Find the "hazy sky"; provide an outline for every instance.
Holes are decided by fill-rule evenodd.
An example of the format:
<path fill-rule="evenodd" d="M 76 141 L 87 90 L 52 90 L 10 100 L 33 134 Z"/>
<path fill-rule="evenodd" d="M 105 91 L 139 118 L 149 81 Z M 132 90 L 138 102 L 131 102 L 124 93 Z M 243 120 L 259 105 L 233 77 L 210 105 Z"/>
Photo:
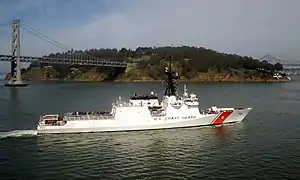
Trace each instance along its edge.
<path fill-rule="evenodd" d="M 0 10 L 0 53 L 10 53 L 11 25 L 1 25 L 12 20 L 17 17 L 25 24 L 62 43 L 72 48 L 77 49 L 124 47 L 133 48 L 140 46 L 187 45 L 201 46 L 225 52 L 257 57 L 267 54 L 286 59 L 300 61 L 300 53 L 299 49 L 300 45 L 300 0 L 294 0 L 178 0 L 77 0 L 1 0 Z M 21 51 L 23 55 L 41 55 L 62 50 L 22 30 L 22 44 Z"/>

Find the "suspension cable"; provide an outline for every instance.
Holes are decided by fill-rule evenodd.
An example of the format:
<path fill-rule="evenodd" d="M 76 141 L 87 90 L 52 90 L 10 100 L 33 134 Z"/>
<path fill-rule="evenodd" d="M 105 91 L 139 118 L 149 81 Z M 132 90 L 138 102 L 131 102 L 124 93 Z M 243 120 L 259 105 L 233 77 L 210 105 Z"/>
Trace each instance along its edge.
<path fill-rule="evenodd" d="M 59 42 L 52 39 L 47 36 L 45 36 L 45 35 L 23 23 L 21 23 L 20 26 L 21 27 L 27 31 L 28 32 L 39 38 L 48 42 L 56 46 L 68 51 L 74 48 L 71 48 Z M 93 56 L 87 53 L 83 52 L 81 54 L 86 56 L 87 57 L 91 58 L 91 60 L 105 61 L 107 60 L 103 60 L 95 56 Z"/>
<path fill-rule="evenodd" d="M 31 31 L 25 27 L 21 26 L 22 28 L 31 34 L 37 37 L 39 37 L 39 38 L 44 40 L 56 46 L 60 46 L 58 44 L 48 39 L 44 38 L 38 34 Z M 60 48 L 62 48 L 61 45 Z"/>
<path fill-rule="evenodd" d="M 58 46 L 59 46 L 64 49 L 68 50 L 72 49 L 68 47 L 67 46 L 60 43 L 59 42 L 52 39 L 48 37 L 36 30 L 28 26 L 23 23 L 19 25 L 21 25 L 21 27 L 22 27 L 28 31 L 29 31 L 36 36 L 40 38 L 49 42 L 50 42 L 50 41 L 54 43 Z"/>

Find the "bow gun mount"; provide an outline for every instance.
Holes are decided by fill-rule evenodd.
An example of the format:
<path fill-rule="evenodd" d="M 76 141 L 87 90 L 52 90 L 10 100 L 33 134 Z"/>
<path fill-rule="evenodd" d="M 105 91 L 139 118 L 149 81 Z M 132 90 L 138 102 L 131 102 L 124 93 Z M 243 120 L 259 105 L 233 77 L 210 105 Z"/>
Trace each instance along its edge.
<path fill-rule="evenodd" d="M 179 75 L 178 72 L 172 72 L 171 59 L 171 57 L 169 57 L 169 67 L 165 67 L 165 73 L 167 76 L 166 80 L 165 80 L 167 84 L 167 89 L 166 87 L 165 94 L 166 96 L 170 96 L 172 95 L 176 96 L 176 92 L 177 90 L 176 86 L 177 84 L 175 80 L 175 79 L 179 79 Z"/>

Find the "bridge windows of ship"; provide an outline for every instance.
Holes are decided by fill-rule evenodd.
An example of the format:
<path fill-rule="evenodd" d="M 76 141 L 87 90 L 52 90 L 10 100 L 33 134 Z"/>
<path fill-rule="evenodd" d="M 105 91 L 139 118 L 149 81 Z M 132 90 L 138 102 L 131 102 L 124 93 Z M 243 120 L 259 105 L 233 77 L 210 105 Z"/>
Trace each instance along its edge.
<path fill-rule="evenodd" d="M 155 93 L 155 96 L 152 92 L 151 94 L 139 95 L 135 94 L 132 96 L 130 96 L 130 100 L 151 100 L 154 99 L 152 100 L 158 99 L 158 97 Z"/>

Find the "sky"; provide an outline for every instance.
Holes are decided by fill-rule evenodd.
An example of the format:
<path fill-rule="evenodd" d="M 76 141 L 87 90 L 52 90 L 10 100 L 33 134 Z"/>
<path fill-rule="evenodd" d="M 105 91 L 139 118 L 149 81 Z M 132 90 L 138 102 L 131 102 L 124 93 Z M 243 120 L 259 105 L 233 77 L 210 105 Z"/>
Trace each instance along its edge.
<path fill-rule="evenodd" d="M 178 46 L 182 45 L 201 46 L 223 52 L 255 57 L 259 57 L 269 54 L 280 59 L 291 61 L 300 61 L 300 32 L 300 21 L 299 0 L 190 0 L 91 0 L 85 1 L 79 0 L 1 0 L 0 5 L 0 54 L 10 54 L 11 28 L 10 22 L 15 18 L 19 18 L 22 24 L 26 25 L 59 42 L 73 49 L 108 48 L 129 48 L 134 49 L 140 46 L 158 46 L 171 45 Z M 21 55 L 41 56 L 53 52 L 60 52 L 64 50 L 34 36 L 21 28 Z"/>

